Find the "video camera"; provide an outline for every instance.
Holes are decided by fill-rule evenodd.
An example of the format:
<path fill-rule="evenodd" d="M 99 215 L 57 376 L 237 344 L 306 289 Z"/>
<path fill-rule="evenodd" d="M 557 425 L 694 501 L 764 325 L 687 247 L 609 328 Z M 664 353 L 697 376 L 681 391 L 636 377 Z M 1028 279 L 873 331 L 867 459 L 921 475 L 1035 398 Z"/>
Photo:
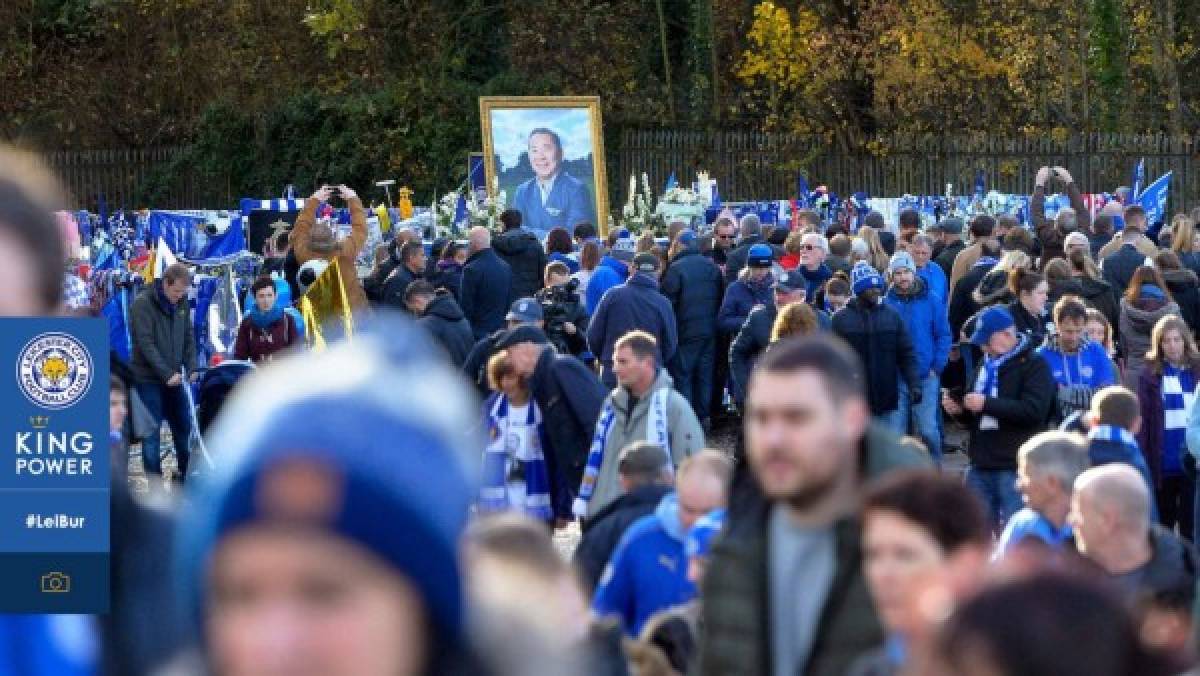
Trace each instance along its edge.
<path fill-rule="evenodd" d="M 544 319 L 544 332 L 561 353 L 568 354 L 564 324 L 570 319 L 571 306 L 579 303 L 579 297 L 576 292 L 580 283 L 578 279 L 572 278 L 566 284 L 544 288 L 541 303 Z"/>

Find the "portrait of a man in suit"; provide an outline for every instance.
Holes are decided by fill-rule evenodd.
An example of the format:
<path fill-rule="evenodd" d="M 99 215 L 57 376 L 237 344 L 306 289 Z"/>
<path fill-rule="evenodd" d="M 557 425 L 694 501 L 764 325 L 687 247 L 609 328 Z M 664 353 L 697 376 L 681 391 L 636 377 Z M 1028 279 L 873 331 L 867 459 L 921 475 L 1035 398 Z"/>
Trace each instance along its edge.
<path fill-rule="evenodd" d="M 523 225 L 541 236 L 545 236 L 553 227 L 564 227 L 569 231 L 577 224 L 583 222 L 596 223 L 593 201 L 586 185 L 566 171 L 563 163 L 564 153 L 561 138 L 557 132 L 545 127 L 537 127 L 530 132 L 527 139 L 528 160 L 534 176 L 517 187 L 511 206 L 521 212 Z"/>

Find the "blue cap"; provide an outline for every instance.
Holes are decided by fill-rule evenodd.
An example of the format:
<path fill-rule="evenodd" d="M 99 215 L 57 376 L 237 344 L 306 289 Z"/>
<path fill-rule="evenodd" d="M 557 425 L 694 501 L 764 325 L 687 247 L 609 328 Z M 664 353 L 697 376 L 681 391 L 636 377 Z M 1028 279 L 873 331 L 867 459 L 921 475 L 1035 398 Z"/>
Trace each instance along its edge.
<path fill-rule="evenodd" d="M 754 244 L 749 249 L 747 256 L 747 265 L 750 267 L 771 267 L 773 259 L 773 251 L 769 245 L 765 244 Z"/>
<path fill-rule="evenodd" d="M 726 509 L 716 509 L 699 518 L 688 532 L 685 541 L 685 550 L 688 558 L 699 557 L 707 557 L 711 549 L 711 544 L 713 540 L 723 527 L 726 513 Z"/>
<path fill-rule="evenodd" d="M 789 293 L 802 290 L 807 290 L 807 281 L 800 272 L 794 270 L 792 271 L 784 271 L 778 276 L 773 285 L 773 289 L 780 292 Z"/>
<path fill-rule="evenodd" d="M 982 311 L 977 317 L 975 330 L 970 339 L 971 344 L 982 347 L 987 344 L 994 333 L 1005 330 L 1015 325 L 1014 319 L 1009 311 L 1002 306 L 992 306 Z"/>
<path fill-rule="evenodd" d="M 514 301 L 505 317 L 505 321 L 517 321 L 525 323 L 530 323 L 544 320 L 544 314 L 541 305 L 535 298 L 529 297 L 525 297 Z"/>

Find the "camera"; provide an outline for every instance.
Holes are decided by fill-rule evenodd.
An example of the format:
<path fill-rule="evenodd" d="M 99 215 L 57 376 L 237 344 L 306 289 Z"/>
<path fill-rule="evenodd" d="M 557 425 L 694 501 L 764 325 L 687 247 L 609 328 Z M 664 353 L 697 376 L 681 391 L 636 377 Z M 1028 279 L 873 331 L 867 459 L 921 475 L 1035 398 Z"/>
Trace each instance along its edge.
<path fill-rule="evenodd" d="M 569 354 L 564 324 L 571 319 L 571 309 L 579 304 L 579 297 L 576 292 L 579 286 L 579 279 L 572 278 L 564 285 L 545 288 L 540 303 L 543 311 L 544 321 L 544 331 L 554 346 L 563 354 Z"/>
<path fill-rule="evenodd" d="M 70 576 L 60 572 L 51 572 L 41 576 L 40 581 L 41 592 L 46 593 L 70 593 Z"/>

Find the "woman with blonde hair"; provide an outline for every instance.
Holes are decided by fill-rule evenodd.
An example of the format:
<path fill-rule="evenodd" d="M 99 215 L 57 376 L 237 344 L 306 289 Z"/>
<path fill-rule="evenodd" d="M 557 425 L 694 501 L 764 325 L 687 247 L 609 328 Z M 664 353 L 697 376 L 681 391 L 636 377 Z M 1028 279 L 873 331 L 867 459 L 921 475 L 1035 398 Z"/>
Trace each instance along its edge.
<path fill-rule="evenodd" d="M 1138 445 L 1143 449 L 1155 483 L 1158 511 L 1162 525 L 1171 530 L 1178 526 L 1180 535 L 1190 540 L 1194 537 L 1194 503 L 1195 481 L 1184 468 L 1189 454 L 1185 441 L 1188 415 L 1193 403 L 1196 387 L 1200 382 L 1200 354 L 1186 324 L 1176 314 L 1159 318 L 1153 328 L 1149 350 L 1145 355 L 1145 365 L 1139 372 L 1136 390 L 1141 410 L 1142 425 L 1137 434 Z"/>
<path fill-rule="evenodd" d="M 882 244 L 878 233 L 875 229 L 869 226 L 863 226 L 858 229 L 857 237 L 866 242 L 868 246 L 869 254 L 867 261 L 875 270 L 886 270 L 890 261 L 890 257 L 887 253 Z"/>
<path fill-rule="evenodd" d="M 1181 265 L 1200 276 L 1200 253 L 1196 253 L 1196 224 L 1192 217 L 1183 213 L 1178 213 L 1172 219 L 1170 228 L 1171 234 L 1170 250 L 1175 252 L 1179 258 Z"/>
<path fill-rule="evenodd" d="M 815 332 L 818 327 L 818 321 L 815 312 L 806 302 L 799 302 L 786 305 L 779 311 L 772 329 L 770 341 L 774 343 L 785 338 L 805 336 Z"/>

